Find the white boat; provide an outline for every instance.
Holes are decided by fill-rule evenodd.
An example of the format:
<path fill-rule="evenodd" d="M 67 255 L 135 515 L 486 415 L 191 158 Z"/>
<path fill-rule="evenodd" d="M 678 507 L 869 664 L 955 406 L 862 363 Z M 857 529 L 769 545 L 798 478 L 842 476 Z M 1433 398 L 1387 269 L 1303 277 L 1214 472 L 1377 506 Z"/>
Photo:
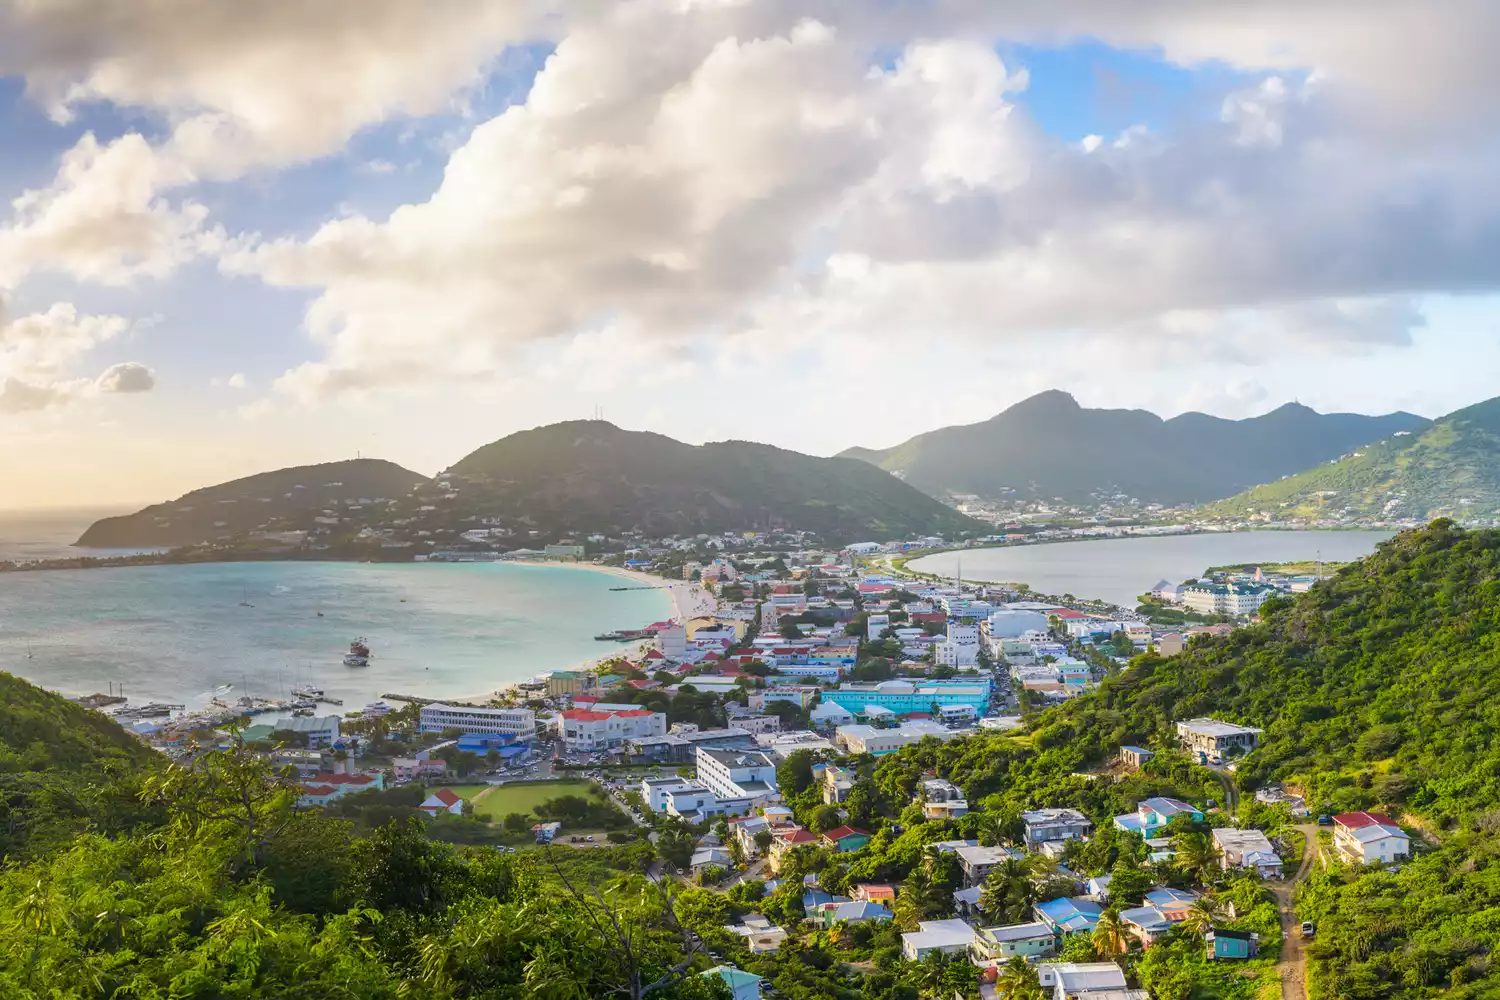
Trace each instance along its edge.
<path fill-rule="evenodd" d="M 367 641 L 362 637 L 351 642 L 348 652 L 343 659 L 344 666 L 352 667 L 367 667 L 372 654 Z"/>

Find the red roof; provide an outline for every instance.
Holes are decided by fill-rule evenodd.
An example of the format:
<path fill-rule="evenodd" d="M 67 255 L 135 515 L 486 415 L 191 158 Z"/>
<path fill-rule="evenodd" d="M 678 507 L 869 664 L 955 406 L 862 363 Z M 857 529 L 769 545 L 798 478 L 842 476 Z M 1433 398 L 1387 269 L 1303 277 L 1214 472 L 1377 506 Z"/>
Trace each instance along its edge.
<path fill-rule="evenodd" d="M 1064 608 L 1060 608 L 1047 613 L 1058 618 L 1064 620 L 1071 620 L 1082 619 L 1088 616 L 1075 610 Z"/>
<path fill-rule="evenodd" d="M 575 704 L 590 704 L 595 703 L 601 700 L 599 696 L 593 695 L 574 695 L 570 700 Z"/>
<path fill-rule="evenodd" d="M 583 709 L 564 710 L 561 714 L 564 719 L 572 721 L 586 721 L 593 722 L 606 720 L 611 717 L 609 713 Z"/>
<path fill-rule="evenodd" d="M 460 796 L 448 788 L 440 788 L 430 797 L 436 799 L 445 806 L 450 807 L 462 801 Z"/>
<path fill-rule="evenodd" d="M 639 690 L 643 690 L 657 686 L 658 682 L 647 679 L 633 679 L 627 681 L 627 685 Z"/>
<path fill-rule="evenodd" d="M 1396 825 L 1392 818 L 1382 813 L 1376 813 L 1364 811 L 1350 812 L 1333 816 L 1335 823 L 1348 829 L 1357 829 L 1378 824 L 1394 826 Z"/>
<path fill-rule="evenodd" d="M 336 791 L 335 787 L 324 784 L 303 784 L 302 788 L 304 795 L 323 797 L 332 794 Z"/>
<path fill-rule="evenodd" d="M 914 720 L 930 720 L 932 717 L 931 713 L 919 712 L 909 712 L 907 713 L 899 713 L 898 717 L 903 719 Z"/>
<path fill-rule="evenodd" d="M 814 842 L 818 839 L 807 830 L 802 828 L 797 829 L 785 832 L 780 835 L 780 838 L 783 842 L 793 844 Z"/>
<path fill-rule="evenodd" d="M 320 772 L 310 777 L 310 781 L 318 784 L 331 786 L 346 785 L 366 785 L 376 781 L 373 776 L 366 774 L 349 774 L 325 772 Z"/>
<path fill-rule="evenodd" d="M 832 842 L 836 842 L 845 838 L 852 836 L 869 836 L 868 832 L 845 825 L 828 831 L 824 834 L 824 838 Z"/>
<path fill-rule="evenodd" d="M 649 660 L 664 659 L 665 655 L 658 649 L 651 649 L 646 655 L 646 659 Z"/>
<path fill-rule="evenodd" d="M 647 709 L 634 709 L 616 712 L 611 714 L 624 718 L 633 718 L 650 716 L 655 714 Z"/>

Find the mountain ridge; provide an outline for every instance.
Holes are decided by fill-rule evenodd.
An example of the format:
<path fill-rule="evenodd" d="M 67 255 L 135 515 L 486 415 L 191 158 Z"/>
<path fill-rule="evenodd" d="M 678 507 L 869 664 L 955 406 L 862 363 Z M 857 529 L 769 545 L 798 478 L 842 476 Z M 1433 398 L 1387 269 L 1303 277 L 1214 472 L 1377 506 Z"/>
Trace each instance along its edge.
<path fill-rule="evenodd" d="M 1377 416 L 1342 413 L 1321 414 L 1297 402 L 1288 403 L 1255 417 L 1233 420 L 1192 411 L 1165 419 L 1143 409 L 1087 409 L 1062 390 L 1049 390 L 1024 399 L 983 422 L 938 428 L 886 449 L 850 448 L 839 455 L 874 463 L 930 494 L 971 493 L 993 498 L 1008 494 L 1033 499 L 1086 500 L 1112 490 L 1149 502 L 1172 505 L 1213 501 L 1326 461 L 1358 446 L 1427 425 L 1427 419 L 1403 411 Z"/>

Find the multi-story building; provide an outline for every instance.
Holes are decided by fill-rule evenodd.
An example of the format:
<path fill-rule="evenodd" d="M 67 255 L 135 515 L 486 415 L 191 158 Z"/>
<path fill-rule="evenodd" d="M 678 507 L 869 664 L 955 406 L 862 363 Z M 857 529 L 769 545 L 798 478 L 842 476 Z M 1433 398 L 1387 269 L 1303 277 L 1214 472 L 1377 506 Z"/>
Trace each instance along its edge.
<path fill-rule="evenodd" d="M 764 802 L 780 801 L 774 760 L 768 754 L 758 751 L 727 751 L 699 747 L 696 754 L 697 776 L 698 782 L 722 798 L 748 798 Z"/>
<path fill-rule="evenodd" d="M 1093 824 L 1081 811 L 1070 808 L 1049 808 L 1023 812 L 1024 837 L 1027 847 L 1045 843 L 1075 839 L 1086 839 L 1091 831 Z"/>
<path fill-rule="evenodd" d="M 971 705 L 981 716 L 988 709 L 992 687 L 987 676 L 960 681 L 927 681 L 891 680 L 878 683 L 845 683 L 835 690 L 825 691 L 821 695 L 823 702 L 837 704 L 858 716 L 867 714 L 867 706 L 875 706 L 899 714 L 933 712 L 933 705 Z"/>
<path fill-rule="evenodd" d="M 1211 759 L 1221 759 L 1228 752 L 1244 753 L 1254 749 L 1263 730 L 1224 722 L 1210 718 L 1196 718 L 1176 723 L 1176 728 L 1180 742 L 1189 752 L 1202 754 Z"/>
<path fill-rule="evenodd" d="M 455 730 L 465 733 L 509 734 L 520 740 L 529 741 L 536 735 L 536 718 L 533 710 L 516 708 L 485 708 L 434 703 L 421 707 L 419 714 L 419 729 L 423 732 L 443 732 Z"/>
<path fill-rule="evenodd" d="M 978 626 L 949 623 L 946 637 L 934 646 L 935 663 L 961 669 L 977 667 L 979 660 L 980 629 Z"/>
<path fill-rule="evenodd" d="M 1180 602 L 1190 609 L 1200 613 L 1237 616 L 1254 614 L 1266 600 L 1276 594 L 1275 588 L 1264 584 L 1229 583 L 1225 584 L 1198 583 L 1184 586 L 1179 595 Z"/>
<path fill-rule="evenodd" d="M 544 690 L 547 697 L 552 698 L 558 698 L 583 693 L 587 687 L 587 675 L 579 671 L 563 670 L 554 670 L 544 676 Z"/>
<path fill-rule="evenodd" d="M 941 778 L 923 781 L 919 793 L 923 808 L 924 818 L 929 820 L 956 819 L 967 814 L 969 810 L 964 792 L 950 781 Z"/>
<path fill-rule="evenodd" d="M 559 736 L 569 750 L 587 752 L 617 747 L 627 740 L 666 736 L 666 714 L 632 706 L 628 709 L 613 711 L 602 711 L 597 708 L 567 710 L 557 714 L 555 725 Z"/>
<path fill-rule="evenodd" d="M 1355 864 L 1388 863 L 1410 856 L 1410 838 L 1388 815 L 1363 811 L 1334 815 L 1334 846 L 1340 855 Z"/>
<path fill-rule="evenodd" d="M 830 764 L 820 766 L 817 776 L 821 784 L 821 795 L 825 804 L 836 805 L 846 800 L 855 783 L 855 774 L 847 769 Z"/>

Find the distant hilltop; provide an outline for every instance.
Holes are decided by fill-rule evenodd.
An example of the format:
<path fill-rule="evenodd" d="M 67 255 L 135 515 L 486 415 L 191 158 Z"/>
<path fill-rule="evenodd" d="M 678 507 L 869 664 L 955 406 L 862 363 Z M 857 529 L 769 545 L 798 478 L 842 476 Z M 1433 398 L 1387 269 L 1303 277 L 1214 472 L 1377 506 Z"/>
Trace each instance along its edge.
<path fill-rule="evenodd" d="M 1256 417 L 1235 421 L 1190 411 L 1167 420 L 1141 409 L 1085 409 L 1069 393 L 1053 390 L 1029 397 L 982 423 L 931 430 L 890 449 L 848 449 L 841 455 L 875 464 L 932 495 L 971 494 L 992 498 L 1004 495 L 1081 503 L 1119 493 L 1150 503 L 1180 505 L 1212 501 L 1310 467 L 1397 432 L 1424 429 L 1430 421 L 1404 411 L 1378 416 L 1323 414 L 1293 402 Z"/>
<path fill-rule="evenodd" d="M 174 547 L 227 539 L 260 530 L 293 530 L 313 527 L 318 517 L 357 512 L 410 494 L 414 488 L 430 482 L 428 478 L 382 459 L 357 459 L 276 470 L 193 491 L 175 500 L 157 504 L 132 514 L 103 519 L 92 524 L 76 542 L 78 546 L 105 548 L 139 548 Z"/>
<path fill-rule="evenodd" d="M 820 458 L 756 443 L 734 441 L 692 446 L 658 434 L 624 430 L 604 421 L 572 421 L 515 433 L 476 450 L 434 480 L 384 461 L 362 460 L 280 470 L 194 491 L 179 499 L 93 524 L 76 544 L 93 547 L 169 547 L 238 542 L 297 544 L 316 539 L 325 546 L 359 544 L 421 552 L 475 530 L 513 541 L 512 548 L 569 535 L 639 531 L 662 534 L 792 528 L 833 541 L 979 532 L 983 526 L 872 465 L 846 458 Z"/>
<path fill-rule="evenodd" d="M 1422 427 L 1356 449 L 1334 460 L 1249 490 L 1205 508 L 1203 514 L 1239 520 L 1350 520 L 1421 521 L 1443 516 L 1469 521 L 1491 521 L 1500 515 L 1500 397 L 1463 408 Z"/>

